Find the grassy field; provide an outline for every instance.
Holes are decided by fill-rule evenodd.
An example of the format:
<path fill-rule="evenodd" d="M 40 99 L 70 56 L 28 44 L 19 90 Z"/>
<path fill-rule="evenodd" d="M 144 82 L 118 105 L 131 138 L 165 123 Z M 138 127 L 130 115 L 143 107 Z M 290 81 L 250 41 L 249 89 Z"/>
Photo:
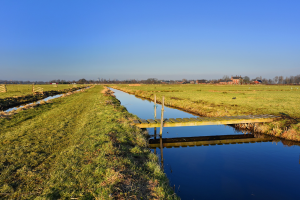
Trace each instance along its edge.
<path fill-rule="evenodd" d="M 23 84 L 8 84 L 6 85 L 7 91 L 6 93 L 0 93 L 0 98 L 12 97 L 17 96 L 21 96 L 25 95 L 32 94 L 32 85 L 28 84 L 29 85 Z M 51 90 L 55 91 L 67 89 L 73 87 L 72 85 L 64 84 L 58 84 L 57 87 L 55 87 L 51 85 L 34 85 L 34 87 L 39 87 L 43 88 L 43 91 L 51 91 Z M 80 85 L 76 84 L 78 85 L 76 86 L 82 86 Z"/>
<path fill-rule="evenodd" d="M 147 146 L 147 139 L 141 129 L 130 126 L 130 120 L 137 117 L 130 114 L 114 97 L 105 95 L 99 92 L 104 88 L 101 86 L 97 86 L 86 91 L 62 98 L 52 100 L 52 103 L 47 103 L 34 108 L 22 111 L 8 119 L 0 118 L 0 198 L 15 199 L 19 198 L 26 199 L 68 199 L 72 198 L 79 199 L 177 199 L 168 185 L 167 178 L 158 164 L 157 156 L 150 152 Z"/>
<path fill-rule="evenodd" d="M 143 98 L 154 99 L 154 94 L 156 94 L 159 101 L 164 95 L 166 104 L 175 107 L 194 113 L 204 116 L 212 117 L 215 116 L 230 116 L 237 115 L 260 114 L 271 114 L 283 117 L 282 121 L 267 124 L 267 125 L 261 127 L 261 132 L 274 135 L 288 139 L 300 141 L 300 85 L 290 86 L 256 85 L 240 85 L 236 86 L 232 85 L 189 85 L 143 85 L 139 86 L 119 85 L 112 86 L 113 87 L 136 95 Z"/>
<path fill-rule="evenodd" d="M 39 85 L 35 86 L 35 88 L 41 86 L 45 87 L 43 93 L 33 93 L 32 90 L 32 85 L 9 85 L 8 84 L 7 89 L 8 92 L 4 93 L 0 93 L 0 111 L 6 110 L 6 109 L 33 102 L 43 99 L 49 96 L 53 96 L 58 94 L 70 92 L 89 86 L 90 85 L 88 85 L 73 87 L 67 85 L 63 85 L 56 87 L 54 87 L 50 85 Z"/>

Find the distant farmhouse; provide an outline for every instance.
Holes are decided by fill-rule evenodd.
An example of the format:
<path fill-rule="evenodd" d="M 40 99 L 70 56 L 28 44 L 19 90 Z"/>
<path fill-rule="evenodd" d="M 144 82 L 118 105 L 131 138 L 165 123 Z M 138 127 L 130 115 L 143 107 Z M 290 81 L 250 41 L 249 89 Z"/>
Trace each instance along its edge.
<path fill-rule="evenodd" d="M 226 85 L 226 84 L 229 85 L 237 84 L 241 84 L 243 80 L 241 76 L 235 76 L 234 78 L 232 75 L 230 80 L 220 80 L 219 84 Z"/>
<path fill-rule="evenodd" d="M 209 82 L 207 80 L 203 79 L 201 80 L 196 80 L 196 84 L 207 84 Z"/>
<path fill-rule="evenodd" d="M 243 80 L 241 76 L 234 76 L 236 77 L 231 77 L 231 79 L 233 82 L 233 84 L 240 84 L 242 81 Z"/>

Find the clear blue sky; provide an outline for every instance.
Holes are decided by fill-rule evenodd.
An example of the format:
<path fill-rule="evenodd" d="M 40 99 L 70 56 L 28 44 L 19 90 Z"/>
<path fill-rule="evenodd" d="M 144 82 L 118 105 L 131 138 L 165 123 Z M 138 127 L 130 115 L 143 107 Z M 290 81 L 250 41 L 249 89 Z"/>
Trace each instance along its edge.
<path fill-rule="evenodd" d="M 169 79 L 203 79 L 221 78 L 225 75 L 246 75 L 252 78 L 259 76 L 271 78 L 277 75 L 287 76 L 300 74 L 300 0 L 293 0 L 204 0 L 191 1 L 187 0 L 158 0 L 99 0 L 95 1 L 59 0 L 0 0 L 0 79 L 27 80 L 42 80 L 47 81 L 53 79 L 77 80 L 81 78 L 92 79 L 102 78 L 111 79 L 144 79 L 148 78 Z"/>

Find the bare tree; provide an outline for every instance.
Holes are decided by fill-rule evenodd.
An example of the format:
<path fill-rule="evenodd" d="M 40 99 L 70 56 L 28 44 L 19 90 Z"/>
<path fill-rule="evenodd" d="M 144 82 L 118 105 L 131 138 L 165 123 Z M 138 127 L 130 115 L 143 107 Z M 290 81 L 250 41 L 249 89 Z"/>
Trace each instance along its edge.
<path fill-rule="evenodd" d="M 250 83 L 250 78 L 247 76 L 246 75 L 243 79 L 243 83 L 248 84 Z"/>
<path fill-rule="evenodd" d="M 224 75 L 223 78 L 223 80 L 230 80 L 229 76 L 228 75 Z"/>
<path fill-rule="evenodd" d="M 284 81 L 285 84 L 290 84 L 291 82 L 289 77 L 286 77 Z"/>
<path fill-rule="evenodd" d="M 295 77 L 294 76 L 290 76 L 290 81 L 293 85 L 295 82 Z"/>
<path fill-rule="evenodd" d="M 275 76 L 274 79 L 275 84 L 278 84 L 279 77 L 277 76 Z"/>
<path fill-rule="evenodd" d="M 261 80 L 263 84 L 268 84 L 268 80 L 264 78 Z"/>
<path fill-rule="evenodd" d="M 279 84 L 283 84 L 283 80 L 284 80 L 283 76 L 279 76 L 278 79 Z"/>
<path fill-rule="evenodd" d="M 269 79 L 268 82 L 268 84 L 273 84 L 273 80 L 271 79 Z"/>

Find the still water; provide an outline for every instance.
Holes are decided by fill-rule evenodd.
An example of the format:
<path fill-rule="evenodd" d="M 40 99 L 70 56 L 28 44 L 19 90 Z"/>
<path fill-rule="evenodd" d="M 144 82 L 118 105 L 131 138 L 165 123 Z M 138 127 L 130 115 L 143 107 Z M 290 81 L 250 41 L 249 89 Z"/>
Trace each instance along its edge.
<path fill-rule="evenodd" d="M 269 142 L 236 144 L 183 147 L 163 148 L 163 169 L 170 181 L 170 184 L 181 199 L 231 199 L 300 199 L 300 149 L 299 142 L 289 146 L 284 145 L 285 141 Z M 172 138 L 223 135 L 239 135 L 244 134 L 228 126 L 221 125 L 215 126 L 181 127 L 174 127 L 164 128 L 162 138 Z M 141 99 L 118 90 L 112 89 L 117 97 L 130 113 L 137 115 L 140 119 L 154 119 L 154 103 Z M 175 109 L 165 107 L 164 118 L 182 118 L 197 117 L 197 116 Z M 161 148 L 155 148 L 154 152 L 161 158 Z M 161 105 L 157 106 L 157 118 L 160 118 L 160 113 Z M 148 129 L 149 135 L 154 135 L 154 129 Z"/>
<path fill-rule="evenodd" d="M 58 95 L 50 96 L 49 96 L 43 99 L 39 100 L 36 102 L 28 103 L 23 105 L 10 108 L 6 110 L 3 111 L 5 112 L 9 112 L 13 110 L 18 110 L 16 109 L 21 108 L 27 105 L 30 105 L 34 103 L 39 104 L 40 104 L 41 101 L 46 101 L 61 97 L 63 94 L 56 94 Z M 80 89 L 78 90 L 77 90 L 74 92 L 82 90 Z M 91 87 L 89 87 L 84 88 L 87 89 Z"/>
<path fill-rule="evenodd" d="M 57 94 L 59 95 L 50 96 L 46 98 L 40 100 L 36 102 L 35 103 L 38 104 L 42 101 L 46 101 L 57 98 L 62 96 L 64 94 Z M 9 112 L 13 110 L 18 110 L 16 109 L 21 108 L 25 106 L 26 105 L 30 105 L 34 103 L 30 103 L 29 103 L 24 105 L 23 105 L 10 108 L 4 111 L 5 112 Z"/>

